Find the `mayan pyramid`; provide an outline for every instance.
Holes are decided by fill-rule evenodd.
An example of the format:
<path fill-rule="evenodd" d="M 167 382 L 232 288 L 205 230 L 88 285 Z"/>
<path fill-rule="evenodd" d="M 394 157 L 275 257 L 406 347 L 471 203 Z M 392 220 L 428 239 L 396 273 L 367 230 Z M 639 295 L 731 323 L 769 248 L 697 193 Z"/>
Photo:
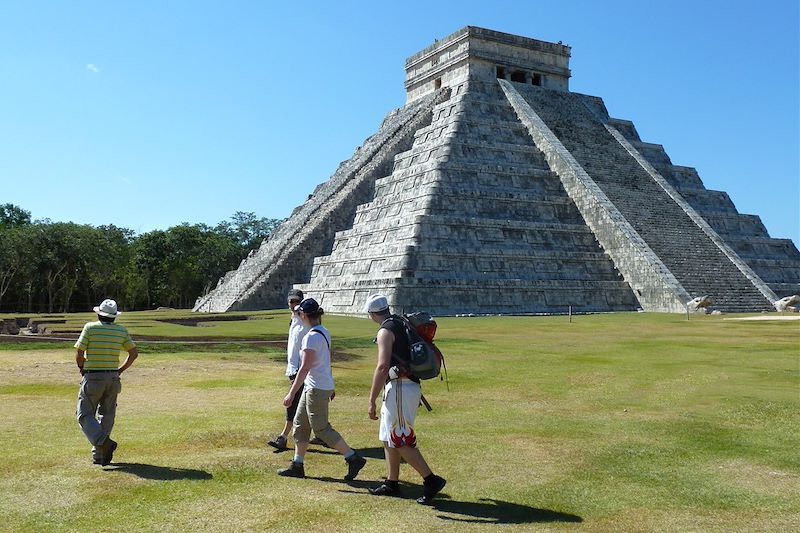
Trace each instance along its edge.
<path fill-rule="evenodd" d="M 407 105 L 390 113 L 372 136 L 295 210 L 277 231 L 194 306 L 196 311 L 254 310 L 284 307 L 286 291 L 295 285 L 319 300 L 328 313 L 359 313 L 368 293 L 384 292 L 396 310 L 427 310 L 437 315 L 473 313 L 565 313 L 569 306 L 582 312 L 635 310 L 685 312 L 688 300 L 707 295 L 715 308 L 727 312 L 772 310 L 776 299 L 800 292 L 800 254 L 791 240 L 771 238 L 757 216 L 739 214 L 726 193 L 706 189 L 694 168 L 674 165 L 661 146 L 641 141 L 632 122 L 609 117 L 601 98 L 569 92 L 569 46 L 467 26 L 406 60 Z"/>

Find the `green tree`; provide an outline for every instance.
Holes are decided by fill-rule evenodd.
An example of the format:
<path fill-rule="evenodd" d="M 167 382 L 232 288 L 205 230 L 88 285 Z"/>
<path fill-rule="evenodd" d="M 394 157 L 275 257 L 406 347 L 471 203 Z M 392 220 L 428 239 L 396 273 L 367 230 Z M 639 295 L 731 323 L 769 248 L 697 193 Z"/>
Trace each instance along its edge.
<path fill-rule="evenodd" d="M 66 312 L 69 308 L 70 301 L 78 286 L 80 280 L 87 270 L 87 263 L 97 251 L 93 237 L 94 229 L 90 226 L 71 223 L 37 223 L 36 239 L 34 243 L 37 251 L 36 257 L 43 287 L 47 312 L 52 314 L 60 303 L 61 312 Z"/>
<path fill-rule="evenodd" d="M 256 249 L 261 245 L 262 241 L 268 238 L 272 233 L 283 221 L 282 219 L 258 218 L 253 212 L 247 212 L 237 211 L 228 221 L 224 221 L 217 225 L 216 230 L 226 234 L 234 238 L 242 251 L 242 258 L 247 255 L 250 251 Z"/>
<path fill-rule="evenodd" d="M 0 227 L 14 227 L 27 225 L 31 223 L 31 213 L 11 203 L 7 203 L 0 205 Z"/>
<path fill-rule="evenodd" d="M 26 273 L 26 266 L 31 261 L 32 249 L 30 242 L 30 231 L 29 226 L 6 226 L 0 225 L 0 310 L 4 309 L 3 300 L 10 289 L 20 284 L 14 282 L 23 278 Z M 12 291 L 12 296 L 19 296 Z"/>
<path fill-rule="evenodd" d="M 139 308 L 151 308 L 161 305 L 169 305 L 164 300 L 166 286 L 166 270 L 167 258 L 171 253 L 167 239 L 166 232 L 161 230 L 155 230 L 138 236 L 132 247 L 130 264 L 133 271 L 130 275 L 130 286 L 135 289 L 135 305 Z"/>
<path fill-rule="evenodd" d="M 104 298 L 113 297 L 125 309 L 140 309 L 161 306 L 190 307 L 197 297 L 210 291 L 222 275 L 236 267 L 249 251 L 258 247 L 282 221 L 276 219 L 258 218 L 252 213 L 238 212 L 213 228 L 203 224 L 183 224 L 164 230 L 156 230 L 137 236 L 131 230 L 110 225 L 96 227 L 46 219 L 31 222 L 29 212 L 11 204 L 0 205 L 0 308 L 31 312 L 84 311 Z"/>

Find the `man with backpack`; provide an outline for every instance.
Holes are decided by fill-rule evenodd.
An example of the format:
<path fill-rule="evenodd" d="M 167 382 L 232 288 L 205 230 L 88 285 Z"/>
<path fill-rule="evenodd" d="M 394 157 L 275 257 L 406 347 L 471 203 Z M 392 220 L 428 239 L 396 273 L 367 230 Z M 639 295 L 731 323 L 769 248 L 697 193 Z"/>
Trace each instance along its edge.
<path fill-rule="evenodd" d="M 387 298 L 380 294 L 373 294 L 368 298 L 364 308 L 371 320 L 380 325 L 376 340 L 378 347 L 378 361 L 373 377 L 369 400 L 369 418 L 377 421 L 376 402 L 379 393 L 383 390 L 383 400 L 380 413 L 379 439 L 383 442 L 387 467 L 387 477 L 385 482 L 368 490 L 372 495 L 400 496 L 399 473 L 401 458 L 413 467 L 423 479 L 423 495 L 416 501 L 421 504 L 430 504 L 446 483 L 445 479 L 433 473 L 417 447 L 414 426 L 415 417 L 421 400 L 420 380 L 409 371 L 410 356 L 409 343 L 402 318 L 390 313 Z"/>

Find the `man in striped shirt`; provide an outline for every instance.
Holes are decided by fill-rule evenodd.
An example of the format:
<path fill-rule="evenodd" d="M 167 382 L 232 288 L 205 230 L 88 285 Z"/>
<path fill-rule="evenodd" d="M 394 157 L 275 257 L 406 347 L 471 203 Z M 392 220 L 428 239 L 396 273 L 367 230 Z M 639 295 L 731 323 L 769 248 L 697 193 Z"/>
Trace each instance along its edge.
<path fill-rule="evenodd" d="M 117 310 L 117 303 L 113 300 L 107 299 L 93 309 L 98 316 L 98 321 L 86 323 L 75 345 L 76 351 L 76 362 L 82 376 L 77 406 L 77 420 L 82 430 L 92 445 L 93 462 L 104 466 L 110 464 L 117 443 L 109 437 L 114 425 L 118 395 L 121 391 L 120 374 L 133 364 L 138 355 L 137 348 L 125 327 L 114 323 L 116 317 L 122 313 Z M 120 352 L 124 350 L 128 354 L 122 365 L 119 364 Z"/>

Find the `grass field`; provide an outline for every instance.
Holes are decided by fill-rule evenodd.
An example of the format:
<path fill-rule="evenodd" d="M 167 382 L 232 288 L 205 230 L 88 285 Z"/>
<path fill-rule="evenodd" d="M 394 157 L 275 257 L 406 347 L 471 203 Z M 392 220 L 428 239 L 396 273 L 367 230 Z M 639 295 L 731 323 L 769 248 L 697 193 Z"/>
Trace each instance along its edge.
<path fill-rule="evenodd" d="M 264 444 L 282 425 L 284 340 L 288 314 L 281 312 L 255 313 L 250 320 L 184 325 L 156 321 L 192 316 L 184 312 L 124 314 L 121 319 L 141 341 L 139 361 L 124 375 L 114 436 L 120 443 L 113 465 L 105 468 L 90 465 L 89 447 L 73 418 L 79 380 L 70 343 L 0 343 L 1 446 L 5 453 L 0 468 L 0 530 L 13 531 L 414 531 L 557 530 L 610 531 L 790 531 L 800 525 L 800 321 L 726 321 L 727 316 L 691 317 L 642 313 L 564 317 L 440 318 L 437 341 L 447 357 L 450 391 L 440 382 L 424 382 L 423 390 L 435 409 L 417 416 L 420 448 L 436 472 L 449 480 L 441 499 L 431 508 L 413 502 L 421 492 L 420 480 L 406 465 L 401 472 L 406 499 L 380 499 L 365 492 L 386 473 L 375 422 L 367 420 L 367 398 L 375 354 L 375 324 L 359 318 L 325 317 L 334 339 L 337 396 L 331 408 L 332 424 L 369 459 L 357 482 L 343 482 L 344 461 L 328 450 L 313 447 L 306 459 L 306 480 L 279 478 L 274 471 L 290 461 L 290 452 L 274 453 Z M 92 315 L 68 315 L 57 331 L 71 335 Z"/>

